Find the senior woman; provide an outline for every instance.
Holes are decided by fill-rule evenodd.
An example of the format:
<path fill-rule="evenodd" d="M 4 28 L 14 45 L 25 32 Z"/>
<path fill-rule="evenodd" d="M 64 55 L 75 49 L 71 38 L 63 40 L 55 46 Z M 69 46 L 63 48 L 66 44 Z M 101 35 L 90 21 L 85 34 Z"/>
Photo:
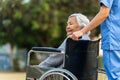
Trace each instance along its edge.
<path fill-rule="evenodd" d="M 58 48 L 59 49 L 63 51 L 64 53 L 65 51 L 65 46 L 67 38 L 69 37 L 73 34 L 72 33 L 81 29 L 86 26 L 89 22 L 89 19 L 84 15 L 80 13 L 73 13 L 75 14 L 71 14 L 68 18 L 66 29 L 67 35 L 67 37 L 63 42 Z M 63 55 L 52 53 L 50 56 L 38 65 L 41 69 L 47 69 L 49 67 L 58 67 L 63 64 Z M 89 32 L 85 34 L 84 34 L 80 40 L 90 40 L 89 36 L 90 32 Z"/>

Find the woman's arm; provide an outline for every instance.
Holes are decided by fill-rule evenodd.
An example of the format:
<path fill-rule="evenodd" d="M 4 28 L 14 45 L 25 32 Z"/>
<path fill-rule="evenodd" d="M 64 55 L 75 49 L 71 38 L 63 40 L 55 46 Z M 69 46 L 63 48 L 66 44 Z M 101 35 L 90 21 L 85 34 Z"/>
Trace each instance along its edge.
<path fill-rule="evenodd" d="M 95 28 L 99 25 L 108 17 L 110 10 L 109 8 L 103 5 L 102 4 L 100 11 L 98 13 L 91 21 L 88 25 L 79 31 L 74 32 L 71 37 L 73 40 L 77 40 L 83 35 L 89 31 Z"/>

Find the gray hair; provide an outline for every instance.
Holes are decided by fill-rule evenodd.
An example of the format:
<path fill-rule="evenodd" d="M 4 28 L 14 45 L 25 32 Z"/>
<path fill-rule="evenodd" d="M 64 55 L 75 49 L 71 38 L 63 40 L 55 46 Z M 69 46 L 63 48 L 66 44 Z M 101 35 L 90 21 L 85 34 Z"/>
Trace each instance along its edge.
<path fill-rule="evenodd" d="M 71 14 L 68 18 L 75 16 L 78 24 L 79 26 L 84 27 L 89 24 L 90 21 L 89 20 L 86 16 L 80 13 L 73 13 L 75 14 Z"/>

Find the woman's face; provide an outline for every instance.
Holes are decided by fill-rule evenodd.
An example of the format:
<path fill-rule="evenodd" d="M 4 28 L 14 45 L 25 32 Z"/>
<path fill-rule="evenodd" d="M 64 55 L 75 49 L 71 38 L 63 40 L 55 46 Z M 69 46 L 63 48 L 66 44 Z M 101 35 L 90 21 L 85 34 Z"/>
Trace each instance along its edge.
<path fill-rule="evenodd" d="M 83 28 L 84 27 L 80 27 L 77 22 L 76 17 L 72 16 L 74 17 L 70 17 L 67 22 L 66 33 L 67 31 L 67 36 L 72 35 L 72 33 L 79 30 Z"/>

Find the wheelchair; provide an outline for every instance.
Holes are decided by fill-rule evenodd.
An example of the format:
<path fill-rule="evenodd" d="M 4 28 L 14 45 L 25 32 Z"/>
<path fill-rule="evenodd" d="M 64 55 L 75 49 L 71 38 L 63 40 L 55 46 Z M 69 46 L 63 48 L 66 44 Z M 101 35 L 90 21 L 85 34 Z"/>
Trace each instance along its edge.
<path fill-rule="evenodd" d="M 75 41 L 70 38 L 69 37 L 66 41 L 66 45 L 65 52 L 62 51 L 56 48 L 48 47 L 32 47 L 32 49 L 28 52 L 27 57 L 27 67 L 26 80 L 108 80 L 105 72 L 103 68 L 99 68 L 98 64 L 99 52 L 99 45 L 100 39 L 98 40 L 93 41 L 91 40 L 81 40 Z M 63 63 L 62 67 L 49 67 L 45 70 L 40 69 L 38 65 L 37 64 L 38 64 L 44 60 L 51 54 L 52 53 L 63 55 Z M 35 57 L 35 60 L 33 61 L 30 59 L 34 59 Z M 35 62 L 36 60 L 36 63 Z M 37 62 L 38 60 L 38 63 Z"/>

